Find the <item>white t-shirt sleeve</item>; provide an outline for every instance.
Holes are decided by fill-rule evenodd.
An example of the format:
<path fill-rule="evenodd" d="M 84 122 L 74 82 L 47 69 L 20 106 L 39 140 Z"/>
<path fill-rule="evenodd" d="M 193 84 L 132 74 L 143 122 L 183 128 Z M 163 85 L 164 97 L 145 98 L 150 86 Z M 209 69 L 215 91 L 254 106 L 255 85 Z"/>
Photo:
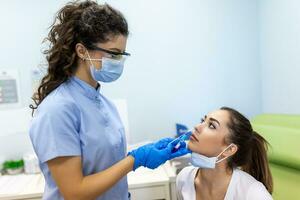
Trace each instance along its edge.
<path fill-rule="evenodd" d="M 176 187 L 177 199 L 180 200 L 185 200 L 194 199 L 195 197 L 194 180 L 196 169 L 195 167 L 191 166 L 187 167 L 186 167 L 180 171 L 180 172 L 177 176 L 176 183 Z"/>
<path fill-rule="evenodd" d="M 184 170 L 183 168 L 177 176 L 176 179 L 176 188 L 177 200 L 183 200 L 182 192 L 182 188 L 184 181 L 185 177 L 186 179 L 185 175 L 186 176 L 184 172 L 185 171 L 185 167 Z"/>
<path fill-rule="evenodd" d="M 273 200 L 272 196 L 270 194 L 262 183 L 257 181 L 252 184 L 251 185 L 248 191 L 246 200 Z"/>

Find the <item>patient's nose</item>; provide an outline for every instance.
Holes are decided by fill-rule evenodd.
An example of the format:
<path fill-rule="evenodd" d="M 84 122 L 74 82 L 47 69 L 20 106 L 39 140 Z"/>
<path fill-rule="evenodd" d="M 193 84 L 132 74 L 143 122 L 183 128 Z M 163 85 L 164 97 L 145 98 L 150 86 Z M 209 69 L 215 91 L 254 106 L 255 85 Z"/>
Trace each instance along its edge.
<path fill-rule="evenodd" d="M 204 125 L 202 124 L 204 123 L 200 123 L 198 124 L 194 127 L 195 131 L 193 131 L 197 134 L 200 134 L 202 131 Z"/>

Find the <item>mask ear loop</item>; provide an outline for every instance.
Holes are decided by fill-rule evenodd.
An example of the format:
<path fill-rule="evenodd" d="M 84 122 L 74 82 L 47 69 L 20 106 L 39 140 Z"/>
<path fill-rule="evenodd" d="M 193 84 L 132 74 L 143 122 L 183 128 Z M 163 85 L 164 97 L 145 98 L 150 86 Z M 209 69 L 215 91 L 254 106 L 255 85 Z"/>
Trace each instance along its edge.
<path fill-rule="evenodd" d="M 101 61 L 102 63 L 102 59 L 91 59 L 89 54 L 87 50 L 86 52 L 88 57 L 87 61 L 88 59 L 91 65 L 91 67 L 92 65 L 94 69 L 98 71 L 98 69 L 97 70 L 92 62 L 93 61 Z M 99 69 L 100 71 L 101 69 L 102 68 Z"/>
<path fill-rule="evenodd" d="M 89 55 L 88 51 L 86 52 L 88 56 L 88 59 L 92 65 L 94 64 L 90 61 L 102 61 L 102 59 L 91 59 Z"/>
<path fill-rule="evenodd" d="M 233 143 L 232 143 L 222 151 L 217 157 L 217 158 L 221 155 L 228 149 L 232 146 L 233 146 Z M 231 156 L 231 155 L 227 157 L 225 157 L 215 162 L 217 163 L 221 162 Z"/>

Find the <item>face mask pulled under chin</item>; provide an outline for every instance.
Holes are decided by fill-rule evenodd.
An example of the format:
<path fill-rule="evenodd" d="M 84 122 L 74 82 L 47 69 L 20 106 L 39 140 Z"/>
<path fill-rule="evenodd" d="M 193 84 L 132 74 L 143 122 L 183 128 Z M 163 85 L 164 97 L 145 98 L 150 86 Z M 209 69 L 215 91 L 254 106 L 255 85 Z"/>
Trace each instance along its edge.
<path fill-rule="evenodd" d="M 192 152 L 191 157 L 191 163 L 193 166 L 205 169 L 214 169 L 217 163 L 221 162 L 229 157 L 225 157 L 219 160 L 218 159 L 219 156 L 223 153 L 234 144 L 231 144 L 225 148 L 218 156 L 212 157 L 208 157 L 198 153 Z"/>

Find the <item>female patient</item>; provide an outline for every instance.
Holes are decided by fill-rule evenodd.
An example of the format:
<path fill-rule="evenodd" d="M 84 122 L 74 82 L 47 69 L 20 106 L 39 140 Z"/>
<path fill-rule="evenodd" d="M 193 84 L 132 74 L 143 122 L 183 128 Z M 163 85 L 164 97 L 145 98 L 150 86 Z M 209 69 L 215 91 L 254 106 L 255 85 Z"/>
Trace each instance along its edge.
<path fill-rule="evenodd" d="M 213 112 L 209 114 L 202 119 L 201 123 L 196 126 L 194 131 L 189 140 L 188 147 L 192 152 L 191 161 L 193 166 L 184 168 L 179 174 L 177 178 L 177 190 L 179 199 L 194 200 L 253 200 L 267 200 L 272 199 L 271 195 L 273 187 L 272 176 L 269 168 L 267 156 L 267 143 L 265 139 L 253 130 L 248 119 L 234 109 L 224 107 L 219 110 Z"/>

